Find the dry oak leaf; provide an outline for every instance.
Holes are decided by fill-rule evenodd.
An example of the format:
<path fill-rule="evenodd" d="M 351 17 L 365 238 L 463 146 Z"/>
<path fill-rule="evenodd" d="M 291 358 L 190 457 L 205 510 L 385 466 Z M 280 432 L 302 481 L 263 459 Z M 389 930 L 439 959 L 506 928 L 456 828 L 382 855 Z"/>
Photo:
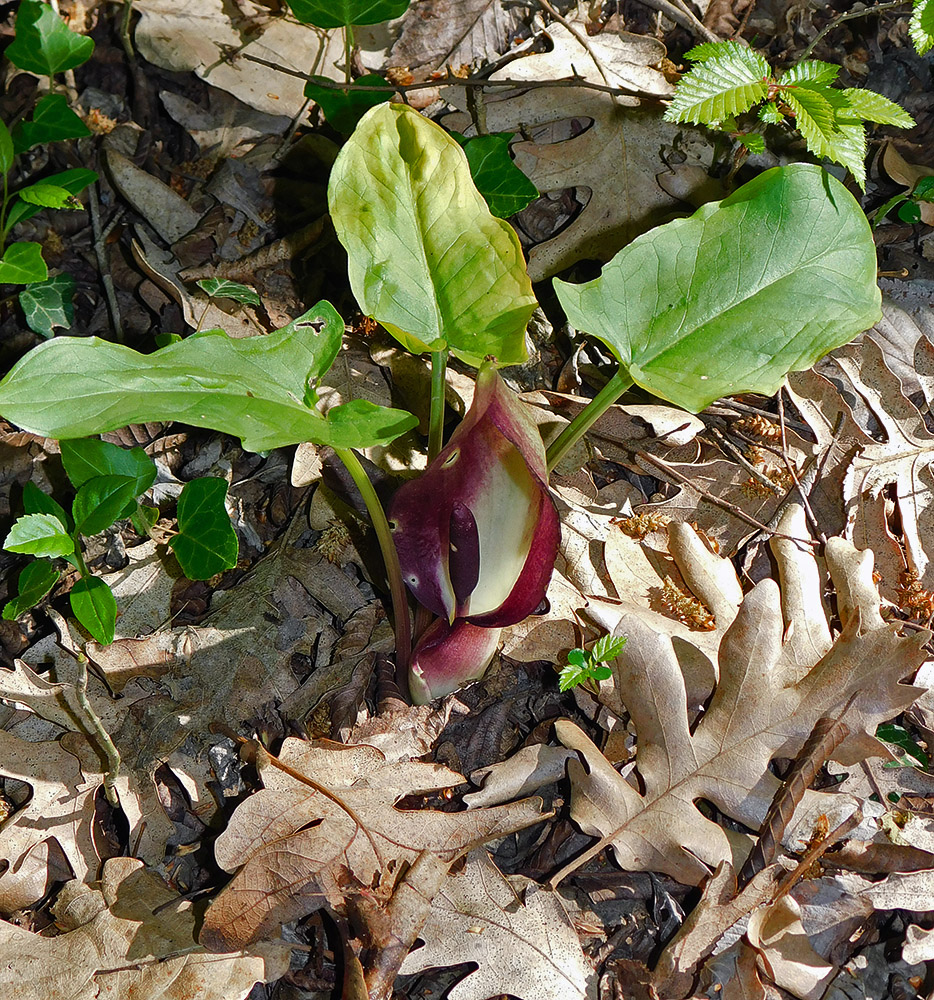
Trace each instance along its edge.
<path fill-rule="evenodd" d="M 429 916 L 419 936 L 426 942 L 406 958 L 401 969 L 403 975 L 469 962 L 478 966 L 449 991 L 450 1000 L 479 1000 L 505 993 L 526 1000 L 584 1000 L 595 995 L 596 977 L 582 951 L 578 937 L 558 895 L 521 876 L 505 877 L 496 867 L 485 850 L 472 851 L 463 871 L 449 878 L 433 900 Z"/>
<path fill-rule="evenodd" d="M 842 495 L 846 519 L 845 535 L 860 547 L 873 548 L 889 597 L 906 560 L 926 590 L 934 588 L 934 563 L 924 543 L 934 535 L 934 438 L 919 407 L 906 395 L 901 381 L 888 366 L 886 354 L 872 337 L 866 336 L 859 346 L 847 346 L 831 355 L 835 381 L 842 377 L 842 389 L 824 376 L 812 373 L 789 379 L 798 408 L 828 448 L 843 430 L 854 446 L 844 454 L 848 461 L 843 474 Z M 918 329 L 914 352 L 914 366 L 924 398 L 924 410 L 931 414 L 934 366 L 934 344 Z M 893 496 L 905 553 L 888 528 L 894 517 L 885 511 Z M 877 440 L 859 425 L 874 425 L 882 430 Z M 887 312 L 911 324 L 910 318 L 889 306 Z M 862 421 L 853 411 L 858 407 L 862 412 Z"/>
<path fill-rule="evenodd" d="M 278 931 L 278 926 L 328 903 L 338 907 L 346 894 L 374 887 L 379 877 L 403 862 L 410 864 L 426 849 L 448 863 L 477 845 L 525 828 L 547 817 L 538 798 L 464 813 L 397 809 L 394 804 L 404 796 L 430 793 L 462 784 L 466 779 L 443 766 L 412 761 L 389 762 L 379 749 L 366 745 L 347 746 L 326 741 L 311 743 L 291 738 L 284 741 L 279 760 L 336 794 L 346 808 L 262 759 L 257 763 L 265 787 L 240 804 L 215 845 L 216 860 L 223 869 L 238 873 L 207 911 L 200 940 L 214 951 L 231 951 Z"/>
<path fill-rule="evenodd" d="M 244 955 L 220 956 L 207 953 L 194 942 L 196 920 L 191 906 L 133 858 L 117 858 L 105 862 L 101 881 L 93 887 L 75 881 L 65 884 L 55 904 L 56 926 L 64 932 L 49 937 L 0 921 L 0 986 L 19 1000 L 189 1000 L 243 1000 L 257 982 L 278 979 L 289 969 L 289 947 L 265 944 Z"/>
<path fill-rule="evenodd" d="M 828 541 L 825 557 L 835 586 L 843 631 L 833 640 L 822 605 L 822 574 L 810 547 L 776 537 L 772 544 L 783 585 L 764 579 L 747 594 L 718 647 L 718 683 L 700 720 L 692 726 L 684 679 L 670 636 L 633 615 L 625 615 L 614 631 L 629 638 L 614 666 L 614 682 L 635 726 L 638 738 L 636 764 L 643 792 L 620 776 L 583 732 L 567 719 L 555 724 L 560 741 L 583 757 L 568 764 L 572 788 L 572 817 L 587 834 L 607 839 L 623 869 L 662 871 L 687 884 L 698 884 L 723 860 L 741 865 L 749 842 L 731 837 L 696 808 L 698 800 L 712 801 L 723 813 L 757 830 L 781 782 L 768 769 L 773 757 L 795 758 L 820 717 L 844 715 L 850 734 L 833 753 L 833 759 L 847 765 L 887 751 L 873 735 L 878 724 L 906 709 L 925 690 L 901 683 L 922 665 L 927 631 L 903 637 L 880 620 L 878 594 L 871 582 L 872 554 L 837 538 Z M 798 809 L 809 813 L 819 802 L 838 813 L 842 797 L 809 791 Z M 800 538 L 804 532 L 803 514 L 791 507 L 777 529 Z"/>

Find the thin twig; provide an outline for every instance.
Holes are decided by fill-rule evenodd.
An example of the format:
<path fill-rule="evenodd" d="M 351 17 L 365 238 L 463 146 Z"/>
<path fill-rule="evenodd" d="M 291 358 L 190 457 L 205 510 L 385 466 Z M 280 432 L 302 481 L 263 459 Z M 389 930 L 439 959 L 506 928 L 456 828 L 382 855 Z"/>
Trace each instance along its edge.
<path fill-rule="evenodd" d="M 650 464 L 672 478 L 679 483 L 688 486 L 698 494 L 700 498 L 722 508 L 741 520 L 773 537 L 784 538 L 799 543 L 815 547 L 821 544 L 811 539 L 799 538 L 775 531 L 737 506 L 700 488 L 687 477 L 662 460 L 643 451 L 638 451 L 635 456 L 645 460 Z"/>
<path fill-rule="evenodd" d="M 893 2 L 885 2 L 855 11 L 848 11 L 837 16 L 815 36 L 796 61 L 796 65 L 808 58 L 818 43 L 829 33 L 845 21 L 857 18 L 879 14 L 906 6 L 912 0 L 893 0 Z"/>
<path fill-rule="evenodd" d="M 810 504 L 807 492 L 803 487 L 793 463 L 790 459 L 788 451 L 785 418 L 782 390 L 780 390 L 777 396 L 781 437 L 782 457 L 799 495 L 815 536 L 822 544 L 826 542 L 826 536 L 822 529 Z"/>
<path fill-rule="evenodd" d="M 676 23 L 704 41 L 709 42 L 717 42 L 722 40 L 719 36 L 708 28 L 683 4 L 676 5 L 668 0 L 639 0 L 642 4 L 662 13 Z"/>
<path fill-rule="evenodd" d="M 767 488 L 778 496 L 783 496 L 785 491 L 751 463 L 737 446 L 731 442 L 723 432 L 714 426 L 708 426 L 708 430 L 716 439 L 723 449 L 727 452 L 754 478 Z"/>
<path fill-rule="evenodd" d="M 611 87 L 610 78 L 602 61 L 585 35 L 580 32 L 575 25 L 566 18 L 551 4 L 550 0 L 536 0 L 539 6 L 549 14 L 553 19 L 564 27 L 578 42 L 589 55 L 595 66 L 607 85 Z"/>
<path fill-rule="evenodd" d="M 98 265 L 107 303 L 116 342 L 123 343 L 123 336 L 120 310 L 110 269 L 106 254 L 105 240 L 106 236 L 101 227 L 100 208 L 97 190 L 98 184 L 92 184 L 88 190 L 88 197 L 94 241 L 94 250 Z"/>

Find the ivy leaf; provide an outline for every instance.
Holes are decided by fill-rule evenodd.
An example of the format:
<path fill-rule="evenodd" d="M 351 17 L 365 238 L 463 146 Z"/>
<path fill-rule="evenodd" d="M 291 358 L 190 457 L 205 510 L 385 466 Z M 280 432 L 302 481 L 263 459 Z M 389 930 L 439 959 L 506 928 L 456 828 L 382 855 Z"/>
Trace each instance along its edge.
<path fill-rule="evenodd" d="M 144 494 L 155 481 L 157 473 L 155 464 L 140 446 L 129 449 L 95 438 L 64 440 L 60 442 L 61 454 L 66 473 L 73 486 L 79 488 L 93 478 L 103 476 L 124 476 L 134 479 L 134 497 Z"/>
<path fill-rule="evenodd" d="M 103 645 L 109 645 L 114 639 L 117 608 L 116 601 L 108 584 L 99 577 L 93 576 L 79 579 L 74 585 L 70 593 L 70 602 L 73 613 L 78 620 L 97 642 Z"/>
<path fill-rule="evenodd" d="M 70 555 L 74 550 L 74 542 L 59 519 L 51 514 L 38 513 L 26 515 L 17 519 L 4 541 L 3 547 L 9 551 L 51 558 Z"/>
<path fill-rule="evenodd" d="M 506 133 L 482 135 L 467 139 L 454 133 L 451 135 L 464 149 L 475 186 L 484 197 L 493 215 L 505 219 L 521 211 L 539 196 L 538 189 L 512 159 L 509 153 L 509 143 L 515 133 Z"/>
<path fill-rule="evenodd" d="M 106 475 L 90 479 L 78 489 L 72 507 L 72 513 L 77 533 L 90 537 L 110 527 L 117 519 L 129 516 L 135 497 L 136 480 L 132 477 L 116 475 Z"/>
<path fill-rule="evenodd" d="M 338 89 L 321 85 L 322 81 L 332 83 L 329 78 L 321 76 L 311 76 L 304 89 L 304 96 L 314 101 L 319 105 L 328 123 L 337 131 L 348 135 L 353 132 L 361 117 L 371 108 L 390 101 L 392 95 L 392 90 L 374 91 L 366 91 L 351 89 Z M 377 74 L 367 74 L 354 81 L 356 84 L 371 85 L 386 85 L 385 79 Z"/>
<path fill-rule="evenodd" d="M 503 364 L 517 364 L 526 360 L 525 330 L 536 303 L 517 236 L 507 223 L 492 216 L 484 199 L 474 186 L 465 154 L 447 132 L 405 105 L 385 104 L 369 110 L 339 154 L 331 172 L 328 195 L 331 217 L 339 238 L 347 250 L 350 285 L 363 312 L 376 319 L 413 354 L 450 348 L 459 358 L 478 368 L 489 354 Z"/>
<path fill-rule="evenodd" d="M 27 565 L 21 572 L 18 579 L 18 594 L 3 606 L 2 618 L 6 620 L 14 620 L 28 610 L 36 606 L 60 579 L 60 572 L 46 559 L 37 559 Z"/>
<path fill-rule="evenodd" d="M 217 278 L 200 279 L 195 283 L 211 298 L 228 298 L 238 302 L 259 306 L 261 302 L 259 295 L 252 288 L 238 282 Z"/>
<path fill-rule="evenodd" d="M 80 65 L 90 59 L 94 49 L 93 39 L 71 31 L 50 5 L 40 0 L 21 0 L 16 19 L 14 40 L 5 51 L 6 57 L 19 68 L 43 76 L 51 76 Z"/>
<path fill-rule="evenodd" d="M 719 396 L 754 390 L 768 395 L 777 390 L 788 371 L 803 369 L 879 320 L 881 296 L 876 281 L 876 253 L 869 225 L 857 202 L 840 182 L 815 165 L 799 163 L 765 171 L 721 202 L 706 204 L 691 217 L 676 220 L 638 237 L 611 260 L 598 278 L 578 286 L 554 279 L 555 290 L 572 326 L 598 337 L 613 351 L 630 379 L 659 396 L 696 413 Z"/>
<path fill-rule="evenodd" d="M 909 34 L 919 55 L 924 55 L 934 47 L 934 0 L 915 0 L 913 12 L 909 24 Z"/>
<path fill-rule="evenodd" d="M 8 174 L 13 165 L 14 155 L 14 150 L 12 138 L 10 132 L 5 123 L 0 120 L 0 174 L 4 175 Z"/>
<path fill-rule="evenodd" d="M 38 144 L 90 136 L 91 132 L 79 116 L 70 108 L 66 96 L 59 94 L 49 94 L 38 101 L 30 120 L 18 123 L 13 132 L 13 140 L 16 153 L 21 153 Z"/>
<path fill-rule="evenodd" d="M 56 185 L 67 190 L 71 195 L 76 195 L 98 179 L 98 173 L 84 168 L 73 168 L 44 178 L 44 182 Z M 42 210 L 42 206 L 30 204 L 17 200 L 10 210 L 7 221 L 8 228 L 12 228 L 15 224 L 30 218 Z"/>
<path fill-rule="evenodd" d="M 69 329 L 73 323 L 74 315 L 73 297 L 75 288 L 75 279 L 66 272 L 49 278 L 44 282 L 32 283 L 20 292 L 18 298 L 28 326 L 35 332 L 46 338 L 53 338 L 55 327 Z"/>
<path fill-rule="evenodd" d="M 227 493 L 227 482 L 221 478 L 202 477 L 186 484 L 179 497 L 177 512 L 179 533 L 168 540 L 185 575 L 191 580 L 206 580 L 223 571 L 236 565 L 239 551 L 237 535 L 232 525 L 224 503 Z"/>
<path fill-rule="evenodd" d="M 848 88 L 841 91 L 847 101 L 847 107 L 839 112 L 840 117 L 846 116 L 875 123 L 894 126 L 907 129 L 915 126 L 915 119 L 906 111 L 896 103 L 871 90 L 860 88 Z"/>
<path fill-rule="evenodd" d="M 770 66 L 762 55 L 734 41 L 706 43 L 685 54 L 688 59 L 700 49 L 703 60 L 682 77 L 672 101 L 664 116 L 666 121 L 712 124 L 732 115 L 739 115 L 767 97 L 767 86 L 772 74 Z"/>
<path fill-rule="evenodd" d="M 31 242 L 16 242 L 7 247 L 0 262 L 0 283 L 19 284 L 28 284 L 46 280 L 48 276 L 47 266 L 42 256 L 41 244 Z"/>
<path fill-rule="evenodd" d="M 370 25 L 398 17 L 408 8 L 410 0 L 286 0 L 296 18 L 303 23 L 309 23 L 321 28 L 331 29 L 351 25 Z"/>

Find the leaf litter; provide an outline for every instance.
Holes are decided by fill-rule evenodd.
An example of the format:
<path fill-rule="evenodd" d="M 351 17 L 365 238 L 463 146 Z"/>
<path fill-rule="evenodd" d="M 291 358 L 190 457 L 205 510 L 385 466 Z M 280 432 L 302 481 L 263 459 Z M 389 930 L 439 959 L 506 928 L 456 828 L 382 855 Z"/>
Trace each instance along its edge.
<path fill-rule="evenodd" d="M 924 630 L 898 633 L 897 619 L 931 624 L 931 315 L 886 307 L 886 319 L 857 344 L 790 380 L 783 421 L 770 405 L 757 422 L 726 399 L 697 418 L 663 407 L 613 406 L 554 484 L 566 531 L 546 613 L 508 631 L 501 662 L 481 683 L 433 708 L 405 707 L 386 678 L 391 636 L 365 571 L 367 540 L 319 546 L 340 502 L 322 488 L 316 447 L 310 481 L 288 496 L 263 488 L 264 508 L 242 518 L 266 557 L 214 590 L 186 589 L 150 546 L 126 549 L 131 564 L 113 574 L 121 613 L 113 646 L 90 645 L 89 700 L 123 754 L 120 833 L 101 793 L 105 765 L 78 698 L 70 636 L 3 630 L 9 668 L 1 674 L 4 797 L 0 847 L 0 951 L 17 997 L 246 997 L 257 983 L 336 984 L 308 929 L 311 912 L 345 934 L 345 963 L 370 993 L 419 989 L 455 965 L 454 1000 L 509 994 L 521 997 L 611 997 L 609 981 L 652 983 L 659 995 L 771 996 L 773 983 L 797 997 L 842 996 L 843 985 L 911 978 L 932 955 L 930 784 L 921 768 L 897 767 L 875 728 L 899 715 L 918 740 L 931 730 Z M 282 67 L 343 79 L 341 44 L 262 5 L 136 0 L 137 42 L 162 93 L 150 100 L 118 101 L 105 192 L 131 214 L 125 261 L 110 258 L 129 332 L 205 322 L 253 335 L 301 312 L 289 247 L 254 261 L 250 254 L 277 237 L 270 188 L 290 119 L 303 106 L 302 81 L 251 59 L 275 59 Z M 487 130 L 519 132 L 511 150 L 544 195 L 519 221 L 537 279 L 585 256 L 604 260 L 657 216 L 682 209 L 706 179 L 707 139 L 660 124 L 651 99 L 672 93 L 660 39 L 609 30 L 589 37 L 603 71 L 641 96 L 616 100 L 570 87 L 494 93 L 485 102 Z M 508 79 L 603 78 L 600 67 L 562 23 L 528 22 L 506 4 L 435 4 L 404 17 L 395 40 L 362 31 L 364 69 L 404 63 L 418 75 L 486 60 Z M 782 783 L 782 769 L 826 718 L 843 720 L 848 732 L 825 771 L 841 784 L 805 793 L 779 835 L 785 855 L 741 888 L 735 877 Z M 558 699 L 555 680 L 568 651 L 607 631 L 629 637 L 609 682 Z M 334 398 L 391 398 L 398 389 L 379 339 L 362 339 L 335 370 Z M 208 261 L 252 274 L 263 306 L 231 315 L 193 291 L 188 270 Z M 10 508 L 10 480 L 47 482 L 47 441 L 5 437 L 3 503 Z M 573 414 L 587 394 L 587 354 L 562 389 L 528 397 L 550 423 Z M 706 21 L 780 35 L 771 5 L 713 4 Z M 672 939 L 655 906 L 675 880 L 704 893 Z M 899 964 L 855 938 L 870 922 L 897 939 L 892 910 L 912 910 Z M 930 170 L 916 150 L 888 148 L 883 166 L 904 187 Z M 291 774 L 253 743 L 246 766 L 212 724 L 262 736 Z M 130 118 L 172 121 L 152 158 Z M 107 329 L 102 301 L 67 318 L 84 334 Z M 151 64 L 194 73 L 210 85 L 186 95 Z M 607 901 L 616 877 L 646 906 L 623 915 Z M 299 171 L 334 157 L 325 137 L 300 149 Z M 203 435 L 164 446 L 190 462 L 217 440 Z M 794 876 L 794 858 L 826 843 L 822 870 Z M 312 225 L 322 202 L 306 191 L 295 214 Z M 319 505 L 310 530 L 300 503 L 309 484 Z M 395 470 L 409 461 L 373 448 L 368 457 Z M 796 506 L 795 477 L 802 481 L 816 525 Z M 124 540 L 111 538 L 100 552 L 118 566 Z M 272 453 L 269 480 L 289 461 Z M 552 882 L 590 852 L 585 868 Z M 208 894 L 206 914 L 185 895 Z M 233 876 L 223 890 L 214 863 Z"/>

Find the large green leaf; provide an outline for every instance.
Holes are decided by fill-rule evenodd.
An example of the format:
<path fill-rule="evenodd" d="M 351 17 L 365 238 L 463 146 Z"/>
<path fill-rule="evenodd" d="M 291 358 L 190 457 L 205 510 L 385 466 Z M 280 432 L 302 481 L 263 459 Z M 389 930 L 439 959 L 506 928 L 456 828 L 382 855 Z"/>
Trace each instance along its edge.
<path fill-rule="evenodd" d="M 90 58 L 94 49 L 94 40 L 70 30 L 59 15 L 44 0 L 21 0 L 17 15 L 14 41 L 7 47 L 5 55 L 16 67 L 44 76 L 51 76 L 82 64 Z"/>
<path fill-rule="evenodd" d="M 670 222 L 636 239 L 605 266 L 600 277 L 578 286 L 555 279 L 555 289 L 572 325 L 599 338 L 610 347 L 633 382 L 689 410 L 698 411 L 720 396 L 744 391 L 775 392 L 788 371 L 807 368 L 828 351 L 844 343 L 880 319 L 880 294 L 876 282 L 876 254 L 868 223 L 857 202 L 840 183 L 817 166 L 801 163 L 766 171 L 721 202 L 705 205 L 691 217 Z"/>
<path fill-rule="evenodd" d="M 324 28 L 335 28 L 350 25 L 365 25 L 374 24 L 400 16 L 409 5 L 410 0 L 286 0 L 296 18 L 300 21 Z"/>
<path fill-rule="evenodd" d="M 262 451 L 307 440 L 349 449 L 390 442 L 418 422 L 410 413 L 357 400 L 333 408 L 326 416 L 305 404 L 306 393 L 313 399 L 314 386 L 332 363 L 343 333 L 343 321 L 331 305 L 324 300 L 287 327 L 268 336 L 232 339 L 221 331 L 208 331 L 147 355 L 95 338 L 59 337 L 39 345 L 18 362 L 0 384 L 0 414 L 25 429 L 53 438 L 71 438 L 103 433 L 131 423 L 174 420 L 237 435 L 247 450 Z"/>
<path fill-rule="evenodd" d="M 348 252 L 350 285 L 363 311 L 383 324 L 405 347 L 416 354 L 449 347 L 464 360 L 477 367 L 488 354 L 504 365 L 525 361 L 524 331 L 536 304 L 517 237 L 507 223 L 494 217 L 473 183 L 464 152 L 445 131 L 406 106 L 385 103 L 367 113 L 336 159 L 329 185 L 329 206 L 337 234 Z"/>

